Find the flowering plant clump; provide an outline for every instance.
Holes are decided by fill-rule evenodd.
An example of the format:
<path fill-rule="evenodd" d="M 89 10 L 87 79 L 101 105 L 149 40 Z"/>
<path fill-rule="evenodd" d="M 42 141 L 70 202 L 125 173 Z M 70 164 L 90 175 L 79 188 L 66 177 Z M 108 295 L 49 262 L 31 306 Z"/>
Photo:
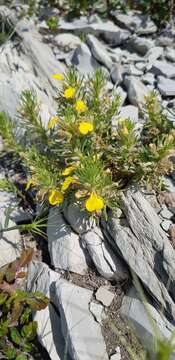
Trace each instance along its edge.
<path fill-rule="evenodd" d="M 79 77 L 74 70 L 70 69 L 67 74 L 52 74 L 53 79 L 62 83 L 62 90 L 57 90 L 56 99 L 58 106 L 56 114 L 49 119 L 47 127 L 43 126 L 39 113 L 39 107 L 36 96 L 31 91 L 24 91 L 21 96 L 21 105 L 19 110 L 20 124 L 25 127 L 29 145 L 27 150 L 14 140 L 14 132 L 12 121 L 3 113 L 0 117 L 0 132 L 10 148 L 14 149 L 23 159 L 30 169 L 31 175 L 26 187 L 27 192 L 31 187 L 36 189 L 37 199 L 42 202 L 46 202 L 52 206 L 63 206 L 68 202 L 78 202 L 80 206 L 86 209 L 88 213 L 98 216 L 102 213 L 106 214 L 107 208 L 115 210 L 119 203 L 121 192 L 126 190 L 132 184 L 143 186 L 149 186 L 159 191 L 162 185 L 162 175 L 167 174 L 173 170 L 173 166 L 169 158 L 171 152 L 175 145 L 175 131 L 163 111 L 154 92 L 145 98 L 144 114 L 145 120 L 142 130 L 138 132 L 136 126 L 130 119 L 120 118 L 119 112 L 120 104 L 120 97 L 116 90 L 109 95 L 105 89 L 105 79 L 102 71 L 98 69 L 94 76 L 87 79 Z"/>

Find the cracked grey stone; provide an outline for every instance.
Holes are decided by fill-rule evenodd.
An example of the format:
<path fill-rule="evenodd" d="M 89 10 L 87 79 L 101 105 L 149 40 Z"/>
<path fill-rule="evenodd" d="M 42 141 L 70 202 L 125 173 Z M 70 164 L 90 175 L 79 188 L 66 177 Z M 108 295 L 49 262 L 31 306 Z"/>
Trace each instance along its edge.
<path fill-rule="evenodd" d="M 151 73 L 152 72 L 156 75 L 161 75 L 167 78 L 171 78 L 175 77 L 175 66 L 165 61 L 157 61 L 159 60 L 155 61 L 151 69 Z"/>
<path fill-rule="evenodd" d="M 162 229 L 166 232 L 168 232 L 169 229 L 172 224 L 173 223 L 169 220 L 164 220 L 161 224 Z"/>
<path fill-rule="evenodd" d="M 154 46 L 154 44 L 153 40 L 152 40 L 145 38 L 133 36 L 133 38 L 129 40 L 129 44 L 131 47 L 133 49 L 138 52 L 138 53 L 142 55 L 146 55 L 149 50 Z"/>
<path fill-rule="evenodd" d="M 155 61 L 161 57 L 163 56 L 163 48 L 161 47 L 156 46 L 151 48 L 150 48 L 145 56 L 145 58 L 148 62 L 149 63 L 154 64 L 154 60 Z"/>
<path fill-rule="evenodd" d="M 82 43 L 81 39 L 77 36 L 73 34 L 67 33 L 61 33 L 63 34 L 59 34 L 54 37 L 54 43 L 59 47 L 67 48 L 71 50 L 75 49 L 78 46 Z"/>
<path fill-rule="evenodd" d="M 156 32 L 157 28 L 153 21 L 148 17 L 138 12 L 134 11 L 127 11 L 127 13 L 125 15 L 124 13 L 117 10 L 112 13 L 118 25 L 128 29 L 128 30 L 136 32 L 141 35 L 147 34 L 151 34 Z"/>
<path fill-rule="evenodd" d="M 92 291 L 80 287 L 70 283 L 64 280 L 61 280 L 56 283 L 56 296 L 59 303 L 59 309 L 61 317 L 62 331 L 63 332 L 65 341 L 67 345 L 68 351 L 72 359 L 81 360 L 96 360 L 100 359 L 104 360 L 108 360 L 105 343 L 102 335 L 100 326 L 94 319 L 89 309 L 89 305 L 92 295 Z"/>
<path fill-rule="evenodd" d="M 167 48 L 165 52 L 165 57 L 170 61 L 174 63 L 175 61 L 175 49 L 173 48 Z"/>
<path fill-rule="evenodd" d="M 86 36 L 87 44 L 88 44 L 94 57 L 97 61 L 105 66 L 110 70 L 111 70 L 112 66 L 112 61 L 109 54 L 108 53 L 104 45 L 93 35 L 90 34 Z"/>
<path fill-rule="evenodd" d="M 128 271 L 123 263 L 108 244 L 101 231 L 100 228 L 94 227 L 94 228 L 81 235 L 82 242 L 86 247 L 93 262 L 99 273 L 105 278 L 109 280 L 121 281 L 128 278 Z"/>
<path fill-rule="evenodd" d="M 104 309 L 103 305 L 96 303 L 92 301 L 90 304 L 90 310 L 93 315 L 98 323 L 101 324 L 102 324 L 102 322 L 104 319 L 105 318 Z"/>
<path fill-rule="evenodd" d="M 126 217 L 125 223 L 121 220 L 110 217 L 107 223 L 103 225 L 105 233 L 112 246 L 116 245 L 116 251 L 122 254 L 123 258 L 132 270 L 141 280 L 152 296 L 167 312 L 171 316 L 175 316 L 175 307 L 174 303 L 175 295 L 174 279 L 175 269 L 175 252 L 172 247 L 166 234 L 160 226 L 160 218 L 148 202 L 141 193 L 133 189 L 122 195 L 123 206 L 122 207 Z M 169 292 L 167 289 L 167 279 L 169 279 Z"/>
<path fill-rule="evenodd" d="M 110 71 L 111 78 L 114 84 L 118 84 L 117 85 L 121 83 L 123 79 L 122 72 L 122 68 L 120 64 L 113 64 L 112 68 L 111 69 L 111 73 Z"/>
<path fill-rule="evenodd" d="M 88 46 L 84 43 L 83 43 L 80 45 L 75 49 L 71 58 L 71 63 L 76 67 L 79 72 L 85 75 L 92 74 L 99 66 L 98 62 L 95 59 L 92 55 L 90 50 Z"/>
<path fill-rule="evenodd" d="M 116 46 L 120 45 L 121 44 L 126 40 L 127 40 L 131 33 L 127 30 L 121 29 L 117 26 L 111 21 L 100 21 L 93 23 L 89 22 L 87 17 L 80 17 L 79 19 L 75 19 L 75 20 L 71 22 L 66 22 L 64 19 L 60 19 L 59 24 L 60 31 L 61 30 L 68 31 L 72 31 L 76 34 L 84 33 L 87 34 L 92 34 L 96 36 L 102 36 L 105 40 L 105 41 L 111 45 Z"/>
<path fill-rule="evenodd" d="M 142 343 L 145 348 L 153 355 L 155 350 L 156 333 L 152 323 L 150 320 L 150 318 L 154 321 L 159 333 L 160 338 L 166 340 L 170 339 L 174 330 L 174 326 L 166 319 L 164 315 L 160 312 L 150 303 L 148 301 L 145 296 L 146 307 L 144 306 L 143 301 L 140 301 L 139 296 L 134 287 L 133 286 L 125 297 L 124 297 L 120 311 L 121 315 L 125 318 L 127 318 L 134 328 L 138 337 Z"/>
<path fill-rule="evenodd" d="M 58 208 L 52 208 L 49 213 L 47 230 L 48 242 L 48 247 L 51 258 L 52 265 L 56 268 L 74 272 L 82 275 L 86 273 L 88 268 L 86 260 L 86 254 L 85 250 L 81 245 L 78 235 L 73 232 L 68 224 L 64 220 Z"/>
<path fill-rule="evenodd" d="M 174 97 L 175 95 L 175 80 L 171 79 L 168 79 L 162 76 L 158 76 L 158 81 L 157 86 L 161 94 L 161 95 L 169 97 Z"/>
<path fill-rule="evenodd" d="M 165 219 L 170 220 L 172 217 L 172 213 L 167 209 L 166 205 L 164 205 L 162 211 L 161 209 L 160 215 Z"/>
<path fill-rule="evenodd" d="M 103 286 L 101 286 L 97 291 L 95 295 L 96 299 L 101 302 L 104 306 L 109 307 L 111 304 L 115 296 L 115 294 L 110 291 L 107 287 Z"/>
<path fill-rule="evenodd" d="M 147 73 L 142 77 L 142 81 L 146 84 L 153 85 L 155 83 L 155 79 L 154 74 L 147 72 L 149 73 Z"/>
<path fill-rule="evenodd" d="M 128 76 L 124 78 L 124 83 L 127 89 L 128 93 L 128 97 L 131 104 L 137 106 L 141 107 L 143 105 L 144 101 L 144 97 L 149 93 L 149 89 L 141 82 L 141 80 L 133 76 Z"/>
<path fill-rule="evenodd" d="M 130 119 L 133 123 L 137 124 L 138 122 L 138 116 L 139 112 L 138 107 L 137 107 L 133 105 L 126 105 L 128 106 L 124 106 L 120 108 L 120 110 L 118 118 Z"/>
<path fill-rule="evenodd" d="M 61 330 L 61 319 L 59 315 L 58 304 L 56 303 L 54 287 L 56 282 L 60 279 L 60 275 L 52 270 L 44 263 L 36 261 L 32 261 L 28 266 L 27 289 L 29 291 L 40 291 L 51 300 L 47 307 L 41 311 L 37 311 L 33 313 L 33 318 L 37 323 L 37 332 L 38 338 L 43 347 L 45 347 L 49 355 L 51 360 L 64 360 L 66 355 L 66 359 L 71 360 L 69 356 L 66 351 L 66 347 L 64 339 Z M 54 302 L 55 306 L 52 306 Z"/>
<path fill-rule="evenodd" d="M 79 204 L 75 203 L 72 203 L 65 206 L 64 210 L 64 214 L 65 218 L 72 228 L 77 234 L 81 234 L 89 230 L 94 226 L 95 223 L 96 222 L 91 219 L 90 218 L 89 214 L 86 210 L 81 208 Z"/>

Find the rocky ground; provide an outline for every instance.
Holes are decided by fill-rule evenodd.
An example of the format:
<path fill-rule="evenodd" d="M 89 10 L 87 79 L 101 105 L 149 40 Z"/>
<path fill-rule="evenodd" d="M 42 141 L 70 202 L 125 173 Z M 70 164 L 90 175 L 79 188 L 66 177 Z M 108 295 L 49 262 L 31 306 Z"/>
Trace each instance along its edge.
<path fill-rule="evenodd" d="M 38 337 L 48 354 L 48 359 L 54 360 L 61 359 L 80 360 L 97 359 L 124 360 L 131 358 L 127 351 L 128 345 L 135 349 L 138 360 L 143 352 L 140 340 L 149 350 L 155 336 L 146 311 L 131 281 L 131 273 L 136 274 L 143 284 L 149 312 L 156 322 L 162 336 L 170 338 L 175 322 L 175 183 L 175 171 L 165 179 L 167 190 L 158 196 L 153 192 L 142 192 L 137 189 L 132 189 L 122 196 L 123 207 L 115 219 L 112 215 L 107 223 L 103 218 L 98 228 L 87 222 L 85 213 L 80 212 L 76 206 L 68 206 L 63 215 L 55 208 L 50 209 L 48 217 L 47 239 L 38 239 L 34 241 L 15 230 L 1 235 L 0 248 L 0 267 L 13 260 L 18 256 L 21 249 L 29 245 L 37 248 L 37 257 L 29 267 L 28 272 L 27 289 L 43 291 L 51 300 L 48 308 L 33 315 L 38 322 Z M 28 88 L 34 89 L 40 100 L 42 121 L 46 125 L 50 115 L 54 115 L 56 110 L 54 99 L 56 82 L 50 76 L 55 73 L 64 73 L 69 66 L 74 65 L 79 72 L 86 76 L 100 66 L 105 72 L 109 94 L 113 89 L 121 95 L 120 117 L 129 118 L 140 128 L 143 123 L 141 108 L 145 94 L 154 89 L 158 92 L 165 112 L 168 112 L 169 120 L 175 122 L 175 118 L 171 112 L 175 104 L 175 46 L 174 41 L 175 31 L 172 27 L 160 32 L 150 19 L 132 11 L 126 14 L 117 11 L 112 14 L 113 20 L 103 21 L 96 15 L 75 19 L 69 22 L 55 9 L 42 9 L 37 17 L 18 19 L 17 14 L 21 11 L 22 5 L 11 7 L 0 6 L 0 17 L 14 30 L 0 48 L 0 111 L 5 111 L 17 121 L 16 115 L 21 91 Z M 5 191 L 0 191 L 0 211 L 2 224 L 5 218 L 6 209 L 13 206 L 10 223 L 28 221 L 36 214 L 36 207 L 32 202 L 32 197 L 19 203 L 18 199 Z M 13 161 L 3 154 L 1 158 L 1 179 L 7 177 L 16 182 L 22 191 L 26 176 L 25 169 L 14 166 Z M 50 31 L 46 22 L 48 11 L 59 19 L 58 31 Z M 136 330 L 139 341 L 135 337 L 128 320 Z M 22 135 L 17 132 L 17 138 Z"/>

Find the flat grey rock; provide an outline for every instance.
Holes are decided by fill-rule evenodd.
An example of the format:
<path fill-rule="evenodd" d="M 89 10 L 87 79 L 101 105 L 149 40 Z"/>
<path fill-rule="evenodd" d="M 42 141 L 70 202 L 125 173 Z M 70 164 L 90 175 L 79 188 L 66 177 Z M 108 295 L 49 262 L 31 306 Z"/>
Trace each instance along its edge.
<path fill-rule="evenodd" d="M 76 48 L 76 47 L 82 43 L 81 39 L 77 36 L 73 34 L 67 33 L 64 33 L 56 35 L 54 39 L 54 43 L 59 47 L 61 47 L 72 50 Z"/>
<path fill-rule="evenodd" d="M 60 19 L 59 24 L 60 31 L 61 30 L 68 31 L 72 31 L 76 33 L 77 34 L 79 34 L 83 32 L 87 34 L 93 34 L 96 36 L 102 36 L 105 40 L 105 41 L 111 45 L 116 46 L 121 44 L 126 40 L 127 40 L 130 34 L 131 33 L 127 30 L 121 29 L 117 26 L 111 21 L 104 21 L 106 22 L 100 21 L 94 22 L 92 23 L 88 21 L 87 17 L 82 17 L 80 18 L 75 20 L 71 22 L 67 22 L 63 19 Z"/>
<path fill-rule="evenodd" d="M 101 232 L 100 228 L 94 227 L 93 229 L 86 232 L 81 235 L 82 242 L 86 247 L 93 262 L 96 268 L 101 275 L 105 278 L 109 280 L 113 280 L 118 281 L 126 280 L 128 277 L 128 272 L 125 266 L 122 261 L 115 254 L 112 249 L 109 245 Z"/>
<path fill-rule="evenodd" d="M 138 117 L 139 111 L 138 107 L 131 105 L 126 105 L 128 106 L 124 106 L 120 108 L 120 110 L 119 114 L 118 119 L 121 118 L 126 119 L 130 119 L 133 123 L 137 124 L 138 122 Z"/>
<path fill-rule="evenodd" d="M 125 15 L 124 13 L 117 10 L 112 13 L 115 18 L 116 22 L 118 25 L 128 29 L 128 30 L 136 32 L 140 34 L 140 35 L 149 34 L 155 33 L 157 29 L 156 25 L 154 23 L 149 17 L 145 16 L 138 12 L 134 11 L 127 11 L 127 13 Z"/>
<path fill-rule="evenodd" d="M 92 55 L 90 50 L 88 46 L 84 43 L 83 43 L 80 45 L 75 49 L 71 58 L 71 62 L 73 66 L 74 65 L 80 73 L 86 75 L 91 74 L 100 66 L 99 64 Z"/>
<path fill-rule="evenodd" d="M 72 203 L 65 206 L 64 211 L 64 216 L 66 220 L 70 225 L 73 230 L 78 234 L 81 234 L 89 230 L 94 226 L 95 223 L 96 222 L 91 219 L 90 220 L 89 214 L 85 209 L 81 208 L 79 204 L 77 203 Z"/>
<path fill-rule="evenodd" d="M 97 291 L 95 295 L 96 299 L 101 302 L 104 306 L 109 307 L 111 304 L 115 296 L 115 294 L 110 291 L 107 287 L 103 286 L 101 286 Z"/>
<path fill-rule="evenodd" d="M 169 48 L 171 47 L 167 48 L 165 52 L 165 56 L 169 61 L 174 62 L 175 62 L 175 49 L 173 48 Z"/>
<path fill-rule="evenodd" d="M 15 230 L 6 231 L 2 232 L 0 229 L 0 268 L 5 265 L 14 261 L 20 255 L 22 248 L 22 247 L 19 230 L 17 229 L 13 229 Z M 0 210 L 0 223 L 3 229 L 5 226 L 5 221 L 6 217 L 5 213 L 5 209 L 1 207 Z M 9 220 L 8 227 L 9 228 L 14 227 L 16 224 L 11 220 Z"/>
<path fill-rule="evenodd" d="M 112 66 L 112 61 L 104 45 L 93 35 L 90 34 L 86 36 L 87 44 L 88 44 L 94 57 L 97 61 L 105 66 L 110 70 L 111 70 Z"/>
<path fill-rule="evenodd" d="M 141 80 L 133 76 L 127 77 L 125 77 L 124 82 L 128 92 L 128 97 L 131 104 L 139 107 L 143 105 L 144 101 L 144 97 L 149 93 L 149 89 L 141 82 Z"/>
<path fill-rule="evenodd" d="M 150 50 L 154 45 L 154 41 L 146 38 L 133 36 L 133 38 L 129 40 L 129 44 L 131 47 L 133 49 L 138 52 L 138 53 L 142 55 L 146 55 L 149 49 Z"/>
<path fill-rule="evenodd" d="M 62 331 L 64 335 L 65 341 L 67 345 L 68 351 L 72 358 L 78 360 L 97 360 L 99 359 L 104 360 L 108 360 L 105 343 L 103 339 L 100 326 L 94 319 L 89 309 L 89 304 L 93 293 L 89 290 L 80 287 L 70 283 L 63 280 L 56 283 L 56 296 L 59 303 L 59 309 L 61 317 L 62 325 Z"/>
<path fill-rule="evenodd" d="M 171 79 L 168 79 L 162 76 L 158 76 L 158 82 L 157 86 L 160 92 L 163 96 L 172 97 L 174 97 L 175 95 L 175 80 Z"/>
<path fill-rule="evenodd" d="M 154 328 L 150 318 L 154 321 L 158 331 L 161 338 L 166 340 L 170 339 L 171 335 L 174 330 L 174 326 L 169 322 L 161 312 L 159 313 L 150 303 L 149 304 L 145 296 L 146 308 L 143 303 L 139 298 L 136 291 L 133 286 L 125 297 L 124 297 L 120 311 L 122 316 L 126 318 L 131 323 L 135 330 L 138 337 L 146 349 L 153 354 L 155 347 L 156 336 Z"/>
<path fill-rule="evenodd" d="M 151 69 L 151 73 L 152 72 L 156 75 L 161 75 L 167 78 L 174 78 L 175 76 L 175 66 L 165 61 L 157 61 L 159 60 L 155 61 Z"/>
<path fill-rule="evenodd" d="M 150 48 L 147 53 L 146 52 L 145 58 L 148 62 L 149 63 L 154 64 L 154 60 L 155 61 L 164 55 L 163 54 L 164 51 L 162 47 L 155 46 L 151 48 Z"/>
<path fill-rule="evenodd" d="M 47 230 L 48 242 L 48 247 L 51 258 L 51 261 L 55 268 L 61 269 L 74 272 L 82 275 L 86 273 L 88 269 L 87 265 L 86 260 L 85 250 L 83 249 L 79 239 L 78 235 L 74 233 L 70 227 L 65 221 L 58 208 L 52 208 L 49 213 Z"/>
<path fill-rule="evenodd" d="M 138 69 L 137 68 L 135 65 L 131 64 L 127 65 L 126 64 L 123 68 L 123 73 L 129 75 L 139 76 L 143 75 L 143 71 Z"/>
<path fill-rule="evenodd" d="M 149 72 L 147 73 L 142 77 L 142 81 L 146 84 L 153 85 L 155 82 L 155 78 L 154 74 L 153 74 Z"/>
<path fill-rule="evenodd" d="M 162 229 L 166 232 L 168 232 L 169 229 L 172 224 L 173 223 L 169 220 L 164 220 L 161 224 Z"/>
<path fill-rule="evenodd" d="M 104 309 L 103 305 L 96 303 L 92 301 L 90 304 L 90 307 L 89 308 L 91 312 L 95 318 L 96 321 L 100 324 L 102 324 L 103 319 L 105 318 Z"/>
<path fill-rule="evenodd" d="M 40 291 L 51 300 L 48 306 L 44 309 L 40 311 L 35 312 L 33 315 L 34 320 L 38 323 L 37 332 L 38 338 L 43 347 L 45 347 L 51 359 L 52 360 L 64 360 L 66 355 L 66 359 L 71 360 L 67 353 L 64 338 L 61 331 L 61 319 L 59 315 L 58 304 L 56 304 L 55 297 L 54 287 L 56 282 L 60 279 L 60 275 L 52 270 L 44 263 L 36 261 L 32 261 L 29 265 L 28 269 L 27 288 L 28 291 Z M 53 305 L 54 302 L 55 308 Z"/>
<path fill-rule="evenodd" d="M 113 64 L 111 69 L 110 76 L 111 74 L 111 78 L 113 82 L 113 83 L 118 85 L 119 84 L 123 81 L 123 78 L 122 73 L 123 69 L 121 65 L 119 64 Z"/>
<path fill-rule="evenodd" d="M 138 276 L 149 291 L 154 299 L 169 313 L 175 318 L 175 307 L 174 303 L 175 295 L 174 281 L 175 271 L 175 251 L 172 247 L 167 236 L 160 226 L 160 220 L 154 209 L 152 207 L 140 192 L 132 191 L 131 190 L 122 196 L 123 204 L 123 209 L 125 213 L 127 221 L 124 223 L 111 217 L 106 225 L 107 230 L 106 235 L 109 233 L 112 238 L 108 237 L 112 244 L 116 244 L 116 248 L 121 254 L 132 270 Z M 169 279 L 169 293 L 167 289 L 167 279 Z"/>

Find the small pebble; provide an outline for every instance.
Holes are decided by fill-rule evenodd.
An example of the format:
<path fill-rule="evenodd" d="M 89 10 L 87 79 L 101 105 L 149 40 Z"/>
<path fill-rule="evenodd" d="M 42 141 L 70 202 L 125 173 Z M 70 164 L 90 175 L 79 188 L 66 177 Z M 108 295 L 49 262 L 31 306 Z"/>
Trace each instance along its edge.
<path fill-rule="evenodd" d="M 168 232 L 169 229 L 172 224 L 172 222 L 168 220 L 164 220 L 161 224 L 161 228 L 162 227 L 164 231 Z"/>
<path fill-rule="evenodd" d="M 115 295 L 105 287 L 103 286 L 101 286 L 97 291 L 95 295 L 97 300 L 99 301 L 105 306 L 109 307 L 111 304 L 113 300 Z"/>

